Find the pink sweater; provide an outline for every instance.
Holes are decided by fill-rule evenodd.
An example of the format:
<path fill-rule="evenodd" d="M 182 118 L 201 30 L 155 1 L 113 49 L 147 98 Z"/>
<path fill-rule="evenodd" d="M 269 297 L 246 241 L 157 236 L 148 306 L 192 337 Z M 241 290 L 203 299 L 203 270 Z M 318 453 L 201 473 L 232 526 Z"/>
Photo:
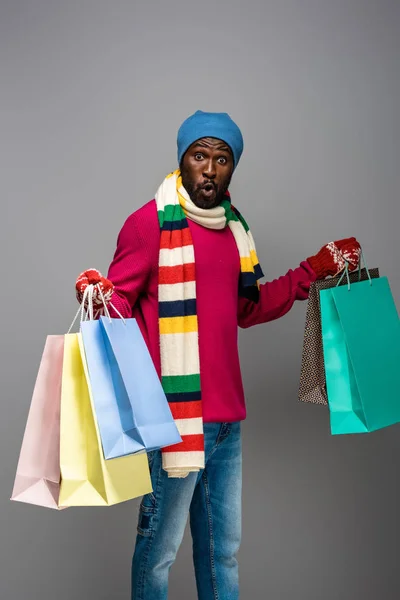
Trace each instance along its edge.
<path fill-rule="evenodd" d="M 238 326 L 245 328 L 277 319 L 289 311 L 295 300 L 307 299 L 310 284 L 317 277 L 307 262 L 302 262 L 298 268 L 275 280 L 261 285 L 259 302 L 257 303 L 238 297 L 238 282 L 240 271 L 239 254 L 231 231 L 227 228 L 218 231 L 207 229 L 189 221 L 195 251 L 197 306 L 199 333 L 199 350 L 204 422 L 231 422 L 244 420 L 246 416 L 246 407 L 239 361 L 238 344 Z M 156 204 L 153 200 L 128 217 L 118 237 L 117 248 L 107 276 L 116 287 L 111 301 L 124 317 L 136 318 L 160 377 L 161 373 L 158 320 L 158 265 L 160 234 Z"/>

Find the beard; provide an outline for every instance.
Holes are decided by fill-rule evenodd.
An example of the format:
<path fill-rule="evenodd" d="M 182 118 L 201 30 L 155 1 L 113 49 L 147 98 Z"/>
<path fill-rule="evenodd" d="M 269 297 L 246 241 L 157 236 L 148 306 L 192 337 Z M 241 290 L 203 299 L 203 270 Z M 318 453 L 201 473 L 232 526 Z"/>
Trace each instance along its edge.
<path fill-rule="evenodd" d="M 186 169 L 182 168 L 181 172 L 183 188 L 184 187 L 193 203 L 199 208 L 204 209 L 210 209 L 219 206 L 223 200 L 228 189 L 231 180 L 231 176 L 222 181 L 218 186 L 214 181 L 206 180 L 196 183 Z"/>

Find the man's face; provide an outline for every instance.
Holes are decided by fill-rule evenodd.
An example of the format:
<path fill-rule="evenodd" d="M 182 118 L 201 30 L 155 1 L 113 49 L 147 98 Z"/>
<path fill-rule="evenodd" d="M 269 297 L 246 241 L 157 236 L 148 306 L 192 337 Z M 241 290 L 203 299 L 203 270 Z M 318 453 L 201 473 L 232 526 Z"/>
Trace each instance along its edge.
<path fill-rule="evenodd" d="M 228 145 L 223 141 L 213 138 L 203 138 L 192 144 L 184 155 L 181 165 L 182 183 L 194 204 L 200 208 L 205 209 L 210 209 L 219 205 L 222 201 L 231 181 L 234 166 L 232 152 Z"/>

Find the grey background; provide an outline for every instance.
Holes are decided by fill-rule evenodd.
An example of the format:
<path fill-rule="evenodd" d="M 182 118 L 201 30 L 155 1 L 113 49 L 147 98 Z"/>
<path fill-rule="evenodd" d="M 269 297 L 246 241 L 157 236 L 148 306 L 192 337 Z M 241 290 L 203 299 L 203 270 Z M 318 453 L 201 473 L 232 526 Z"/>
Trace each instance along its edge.
<path fill-rule="evenodd" d="M 395 0 L 287 0 L 153 1 L 1 0 L 0 9 L 0 156 L 2 296 L 1 300 L 0 541 L 0 600 L 46 599 L 103 600 L 129 599 L 130 564 L 137 517 L 137 501 L 106 509 L 71 509 L 62 514 L 9 501 L 31 394 L 46 335 L 66 331 L 75 312 L 74 284 L 77 273 L 93 265 L 106 272 L 115 247 L 117 233 L 128 215 L 151 198 L 165 174 L 175 167 L 175 136 L 181 121 L 196 109 L 228 111 L 243 129 L 246 149 L 232 186 L 233 196 L 252 226 L 266 276 L 273 279 L 331 240 L 355 234 L 362 242 L 369 262 L 389 277 L 397 305 L 400 297 L 399 257 L 400 189 L 399 61 L 400 5 Z M 240 558 L 241 598 L 281 600 L 393 600 L 399 598 L 399 427 L 364 436 L 331 438 L 326 409 L 297 402 L 305 304 L 298 303 L 284 320 L 240 333 L 240 344 L 249 415 L 244 425 L 244 530 Z M 170 599 L 196 598 L 188 535 L 171 572 Z"/>

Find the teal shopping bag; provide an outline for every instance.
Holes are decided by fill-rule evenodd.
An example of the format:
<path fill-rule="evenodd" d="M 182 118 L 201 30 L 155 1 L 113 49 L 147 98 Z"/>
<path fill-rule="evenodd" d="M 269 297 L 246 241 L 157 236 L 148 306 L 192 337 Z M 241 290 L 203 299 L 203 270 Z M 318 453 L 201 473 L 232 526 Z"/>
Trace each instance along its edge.
<path fill-rule="evenodd" d="M 400 422 L 400 322 L 387 277 L 381 277 L 376 279 L 358 282 L 321 291 L 320 296 L 323 349 L 327 392 L 332 434 L 360 433 L 373 431 Z"/>

